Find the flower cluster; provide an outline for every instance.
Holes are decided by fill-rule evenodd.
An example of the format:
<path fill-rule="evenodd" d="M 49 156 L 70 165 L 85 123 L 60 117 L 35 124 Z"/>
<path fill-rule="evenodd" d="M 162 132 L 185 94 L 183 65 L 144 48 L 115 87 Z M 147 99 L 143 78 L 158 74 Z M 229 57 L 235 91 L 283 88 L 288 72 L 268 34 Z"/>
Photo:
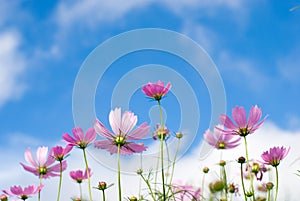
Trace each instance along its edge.
<path fill-rule="evenodd" d="M 162 100 L 169 92 L 172 84 L 159 81 L 155 83 L 149 83 L 142 87 L 143 94 L 156 102 L 159 108 L 160 121 L 153 130 L 152 134 L 153 142 L 158 144 L 158 151 L 156 171 L 150 171 L 149 175 L 143 172 L 142 166 L 137 170 L 137 174 L 144 183 L 146 188 L 139 188 L 139 195 L 129 196 L 127 200 L 139 201 L 146 200 L 160 200 L 165 201 L 169 200 L 180 201 L 221 200 L 231 200 L 233 196 L 245 200 L 277 200 L 279 183 L 278 174 L 278 166 L 289 152 L 291 148 L 281 147 L 274 147 L 262 153 L 261 159 L 250 159 L 247 138 L 255 133 L 263 124 L 268 116 L 262 117 L 262 109 L 256 105 L 251 107 L 248 118 L 246 118 L 246 112 L 243 107 L 237 106 L 232 109 L 232 119 L 225 114 L 220 114 L 220 123 L 212 129 L 207 129 L 203 136 L 205 142 L 214 149 L 220 152 L 221 160 L 216 163 L 219 170 L 219 175 L 209 167 L 205 166 L 203 170 L 203 179 L 200 185 L 187 184 L 181 181 L 173 181 L 176 159 L 181 139 L 185 137 L 183 133 L 179 131 L 173 136 L 179 142 L 172 158 L 169 152 L 165 156 L 165 147 L 168 151 L 168 139 L 172 138 L 172 129 L 166 127 L 162 110 Z M 82 169 L 69 171 L 69 176 L 79 187 L 79 195 L 71 199 L 78 201 L 86 200 L 83 195 L 81 186 L 87 182 L 88 201 L 93 201 L 91 178 L 96 168 L 92 169 L 89 165 L 86 151 L 89 146 L 117 155 L 117 196 L 119 201 L 124 200 L 121 183 L 121 163 L 120 156 L 125 156 L 144 153 L 148 147 L 141 140 L 149 136 L 151 127 L 145 122 L 138 125 L 138 117 L 131 111 L 122 112 L 121 108 L 114 108 L 108 115 L 110 129 L 98 119 L 94 119 L 93 126 L 85 131 L 77 126 L 72 129 L 72 136 L 68 133 L 63 134 L 62 141 L 66 143 L 65 147 L 57 145 L 50 149 L 44 146 L 37 148 L 35 158 L 29 147 L 25 152 L 25 159 L 28 164 L 20 163 L 23 169 L 38 177 L 39 185 L 30 185 L 26 187 L 13 186 L 8 190 L 3 190 L 4 194 L 0 195 L 0 201 L 12 200 L 11 197 L 15 197 L 19 200 L 26 200 L 37 194 L 38 200 L 41 201 L 41 192 L 47 187 L 43 180 L 53 177 L 59 177 L 57 201 L 60 200 L 63 172 L 67 170 L 67 157 L 76 149 L 82 151 L 84 164 Z M 245 154 L 238 158 L 234 164 L 238 167 L 240 178 L 229 178 L 228 169 L 228 164 L 232 164 L 234 160 L 223 160 L 222 151 L 234 149 L 241 145 L 244 141 Z M 108 184 L 104 181 L 100 181 L 94 188 L 102 193 L 102 201 L 106 201 L 105 191 L 115 184 Z M 204 178 L 210 175 L 214 174 L 214 179 L 207 183 Z M 275 169 L 275 181 L 272 180 L 272 169 Z M 262 176 L 267 173 L 271 176 L 267 178 Z M 140 192 L 145 189 L 146 193 Z M 275 186 L 275 192 L 272 191 Z"/>

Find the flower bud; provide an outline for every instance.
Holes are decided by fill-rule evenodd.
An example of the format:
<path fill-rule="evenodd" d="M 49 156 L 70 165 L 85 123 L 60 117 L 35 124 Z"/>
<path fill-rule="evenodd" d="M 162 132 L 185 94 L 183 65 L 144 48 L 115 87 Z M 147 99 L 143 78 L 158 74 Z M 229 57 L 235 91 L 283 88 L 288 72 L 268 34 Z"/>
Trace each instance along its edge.
<path fill-rule="evenodd" d="M 139 175 L 141 175 L 143 172 L 143 170 L 141 169 L 139 169 L 135 172 Z"/>
<path fill-rule="evenodd" d="M 226 161 L 222 160 L 220 160 L 219 165 L 221 166 L 225 166 L 226 165 Z"/>
<path fill-rule="evenodd" d="M 106 182 L 102 181 L 100 183 L 99 181 L 98 188 L 100 190 L 104 190 L 108 187 L 107 186 Z"/>
<path fill-rule="evenodd" d="M 272 190 L 274 186 L 275 185 L 271 182 L 269 182 L 266 184 L 266 188 L 269 190 Z"/>
<path fill-rule="evenodd" d="M 238 163 L 242 163 L 241 164 L 245 163 L 246 159 L 242 156 L 238 158 Z"/>
<path fill-rule="evenodd" d="M 129 197 L 129 201 L 137 201 L 138 200 L 137 197 L 133 196 L 130 198 Z"/>
<path fill-rule="evenodd" d="M 176 138 L 180 139 L 180 138 L 184 137 L 183 136 L 182 132 L 177 132 L 176 134 Z"/>
<path fill-rule="evenodd" d="M 203 170 L 204 173 L 208 173 L 209 172 L 209 168 L 208 167 L 204 167 Z"/>
<path fill-rule="evenodd" d="M 210 183 L 209 186 L 211 192 L 213 193 L 221 191 L 224 189 L 225 185 L 223 181 L 217 181 L 214 183 Z"/>
<path fill-rule="evenodd" d="M 6 195 L 2 194 L 1 196 L 0 194 L 0 200 L 3 201 L 7 201 L 8 199 Z"/>

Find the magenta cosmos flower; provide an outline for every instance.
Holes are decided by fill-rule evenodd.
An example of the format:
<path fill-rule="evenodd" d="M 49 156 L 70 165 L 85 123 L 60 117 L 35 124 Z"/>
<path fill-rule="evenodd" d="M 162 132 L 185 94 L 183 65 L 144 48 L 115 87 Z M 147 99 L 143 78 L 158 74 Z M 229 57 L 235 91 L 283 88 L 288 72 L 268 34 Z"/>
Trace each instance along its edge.
<path fill-rule="evenodd" d="M 241 138 L 234 139 L 235 136 L 233 135 L 229 135 L 225 134 L 221 131 L 215 128 L 214 129 L 214 133 L 212 133 L 208 128 L 204 134 L 204 138 L 206 142 L 217 149 L 231 149 L 237 147 Z M 217 126 L 220 127 L 222 126 Z"/>
<path fill-rule="evenodd" d="M 164 86 L 164 82 L 159 81 L 155 83 L 153 83 L 149 82 L 148 84 L 142 87 L 142 89 L 143 93 L 149 97 L 154 99 L 158 101 L 160 101 L 162 97 L 166 95 L 169 91 L 171 87 L 171 84 L 169 83 L 168 82 L 166 86 Z"/>
<path fill-rule="evenodd" d="M 86 133 L 86 136 L 84 133 L 81 127 L 76 127 L 72 129 L 72 133 L 74 134 L 74 137 L 71 136 L 67 133 L 62 136 L 64 140 L 67 144 L 71 146 L 75 146 L 79 148 L 84 149 L 90 144 L 94 142 L 96 138 L 96 133 L 94 129 L 95 128 L 89 128 Z"/>
<path fill-rule="evenodd" d="M 290 147 L 287 149 L 282 146 L 283 147 L 274 147 L 269 149 L 271 150 L 263 152 L 263 154 L 261 156 L 264 161 L 265 161 L 264 164 L 272 165 L 273 167 L 277 167 L 280 163 L 281 160 L 286 157 L 286 156 L 289 152 L 290 151 Z"/>
<path fill-rule="evenodd" d="M 109 115 L 109 122 L 112 129 L 113 133 L 108 130 L 100 121 L 96 119 L 94 127 L 97 133 L 101 136 L 107 138 L 107 140 L 99 140 L 94 143 L 95 147 L 101 149 L 105 149 L 112 154 L 118 152 L 118 145 L 120 148 L 120 155 L 127 155 L 135 153 L 139 153 L 146 150 L 146 146 L 140 143 L 128 142 L 131 140 L 138 140 L 146 137 L 149 132 L 149 127 L 146 122 L 145 122 L 139 126 L 134 130 L 133 129 L 137 123 L 137 116 L 133 113 L 129 111 L 125 111 L 121 116 L 121 108 L 117 108 L 111 111 Z"/>
<path fill-rule="evenodd" d="M 176 181 L 178 182 L 173 182 L 172 185 L 173 193 L 176 199 L 183 201 L 189 201 L 191 200 L 200 201 L 201 192 L 200 188 L 195 189 L 194 187 L 190 185 L 186 185 L 181 182 L 182 181 Z"/>
<path fill-rule="evenodd" d="M 90 168 L 87 170 L 89 171 L 85 170 L 84 174 L 82 170 L 70 171 L 70 177 L 78 183 L 82 183 L 82 181 L 88 179 L 89 176 L 90 178 L 92 174 Z"/>
<path fill-rule="evenodd" d="M 23 188 L 20 186 L 14 186 L 10 187 L 10 190 L 3 190 L 4 193 L 10 196 L 14 196 L 18 197 L 23 200 L 26 200 L 29 196 L 37 193 L 42 190 L 43 186 L 43 185 L 38 186 L 32 185 L 29 186 L 24 188 L 24 191 Z"/>
<path fill-rule="evenodd" d="M 55 159 L 50 153 L 48 156 L 48 147 L 39 147 L 37 150 L 36 154 L 37 158 L 37 161 L 35 161 L 33 156 L 30 150 L 30 148 L 27 149 L 25 153 L 25 159 L 31 166 L 26 165 L 22 163 L 20 163 L 26 171 L 28 171 L 32 173 L 37 176 L 44 178 L 47 178 L 55 176 L 59 176 L 60 168 L 60 164 L 57 164 L 53 165 L 54 161 L 55 163 Z M 65 170 L 67 165 L 65 160 L 62 163 L 62 170 Z"/>
<path fill-rule="evenodd" d="M 55 159 L 55 160 L 59 161 L 63 161 L 68 155 L 71 150 L 72 150 L 73 146 L 68 145 L 64 148 L 60 146 L 56 146 L 51 149 L 51 154 Z"/>
<path fill-rule="evenodd" d="M 246 113 L 243 107 L 236 106 L 236 107 L 232 109 L 232 116 L 236 124 L 234 124 L 230 118 L 227 115 L 223 114 L 220 116 L 220 120 L 222 124 L 226 127 L 226 130 L 217 127 L 217 129 L 221 130 L 222 131 L 226 134 L 230 134 L 237 135 L 244 137 L 248 135 L 253 133 L 260 127 L 267 117 L 266 115 L 263 120 L 259 122 L 260 119 L 262 115 L 262 110 L 256 105 L 251 107 L 250 112 L 248 119 L 247 121 L 246 118 Z"/>

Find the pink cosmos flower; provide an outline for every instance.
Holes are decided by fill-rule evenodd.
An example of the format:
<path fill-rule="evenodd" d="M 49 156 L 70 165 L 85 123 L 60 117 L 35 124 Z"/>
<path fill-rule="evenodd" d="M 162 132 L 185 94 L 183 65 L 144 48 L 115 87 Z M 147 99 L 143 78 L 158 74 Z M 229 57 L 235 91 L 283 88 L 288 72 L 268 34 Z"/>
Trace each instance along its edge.
<path fill-rule="evenodd" d="M 280 163 L 281 160 L 286 157 L 286 156 L 289 152 L 290 151 L 290 147 L 287 149 L 282 146 L 283 147 L 274 147 L 269 149 L 271 150 L 263 152 L 263 154 L 261 156 L 264 161 L 265 161 L 264 164 L 272 165 L 273 167 L 277 167 Z"/>
<path fill-rule="evenodd" d="M 155 83 L 153 83 L 149 82 L 148 84 L 142 87 L 142 89 L 143 93 L 149 97 L 154 99 L 158 101 L 160 101 L 162 97 L 166 95 L 169 91 L 171 87 L 171 84 L 169 83 L 168 82 L 166 86 L 164 86 L 164 82 L 159 81 Z"/>
<path fill-rule="evenodd" d="M 215 128 L 214 129 L 214 133 L 212 133 L 208 128 L 204 134 L 204 138 L 206 142 L 217 149 L 231 149 L 237 147 L 241 138 L 233 139 L 234 137 L 234 135 L 229 135 L 225 134 L 221 131 Z"/>
<path fill-rule="evenodd" d="M 67 133 L 62 136 L 65 142 L 70 146 L 75 146 L 79 148 L 84 149 L 90 144 L 94 142 L 96 138 L 96 133 L 94 129 L 95 128 L 89 128 L 86 133 L 86 135 L 84 135 L 82 128 L 78 127 L 76 127 L 72 129 L 73 135 L 74 133 L 74 137 L 71 136 Z"/>
<path fill-rule="evenodd" d="M 110 132 L 100 121 L 96 119 L 95 122 L 94 127 L 97 133 L 104 137 L 108 140 L 99 140 L 94 143 L 95 147 L 101 149 L 105 149 L 112 154 L 117 152 L 119 145 L 120 147 L 120 155 L 129 155 L 135 153 L 140 153 L 148 148 L 142 144 L 138 143 L 130 142 L 127 140 L 138 140 L 146 137 L 149 132 L 149 127 L 146 122 L 145 122 L 139 126 L 134 130 L 133 129 L 137 123 L 137 116 L 133 112 L 125 111 L 121 116 L 121 108 L 117 108 L 111 111 L 109 115 L 109 122 L 112 129 L 114 133 Z"/>
<path fill-rule="evenodd" d="M 154 140 L 161 139 L 162 136 L 163 138 L 163 140 L 167 140 L 169 136 L 170 131 L 169 130 L 166 126 L 162 127 L 161 128 L 160 124 L 158 124 L 156 125 L 156 129 L 152 134 L 152 136 Z"/>
<path fill-rule="evenodd" d="M 230 118 L 227 115 L 223 114 L 219 117 L 221 122 L 227 129 L 225 130 L 221 128 L 215 127 L 218 129 L 222 131 L 226 134 L 230 134 L 237 135 L 244 137 L 248 135 L 253 133 L 260 127 L 267 117 L 266 115 L 263 120 L 259 122 L 260 119 L 262 115 L 262 110 L 256 105 L 251 107 L 250 112 L 250 113 L 247 121 L 246 118 L 246 113 L 243 107 L 236 106 L 232 111 L 232 116 L 236 124 L 234 124 Z"/>
<path fill-rule="evenodd" d="M 87 170 L 89 171 L 85 170 L 84 174 L 82 170 L 70 171 L 70 177 L 78 183 L 82 183 L 82 181 L 88 179 L 88 174 L 90 178 L 92 174 L 90 168 Z"/>
<path fill-rule="evenodd" d="M 45 187 L 41 184 L 40 186 L 31 185 L 27 187 L 26 186 L 23 191 L 23 188 L 20 186 L 14 186 L 10 187 L 10 190 L 3 190 L 4 193 L 11 196 L 15 196 L 21 198 L 19 199 L 25 200 L 31 195 L 35 194 L 42 190 L 43 187 Z"/>
<path fill-rule="evenodd" d="M 61 161 L 65 159 L 68 155 L 68 153 L 72 150 L 73 146 L 68 145 L 64 148 L 60 146 L 56 146 L 51 149 L 51 154 L 57 161 Z"/>
<path fill-rule="evenodd" d="M 172 184 L 173 192 L 176 199 L 183 201 L 189 201 L 191 200 L 200 201 L 200 198 L 201 192 L 200 188 L 196 189 L 192 186 L 190 185 L 186 185 L 181 182 L 182 181 L 178 181 L 173 183 Z"/>
<path fill-rule="evenodd" d="M 33 156 L 30 150 L 30 148 L 27 149 L 25 153 L 25 159 L 31 166 L 26 165 L 22 163 L 20 163 L 26 171 L 28 171 L 32 173 L 37 176 L 44 178 L 47 178 L 55 176 L 59 176 L 59 174 L 55 174 L 60 172 L 60 164 L 57 164 L 53 165 L 54 161 L 55 163 L 55 159 L 50 153 L 48 156 L 48 147 L 39 147 L 37 150 L 36 154 L 37 158 L 37 161 L 35 161 Z M 65 160 L 62 163 L 62 170 L 65 170 L 67 165 Z"/>

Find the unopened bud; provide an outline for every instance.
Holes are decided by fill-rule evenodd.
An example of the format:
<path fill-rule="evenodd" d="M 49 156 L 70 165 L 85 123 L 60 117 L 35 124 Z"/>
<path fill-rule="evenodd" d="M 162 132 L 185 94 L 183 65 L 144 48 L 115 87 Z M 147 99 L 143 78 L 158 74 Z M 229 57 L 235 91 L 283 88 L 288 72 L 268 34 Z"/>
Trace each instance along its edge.
<path fill-rule="evenodd" d="M 242 163 L 241 164 L 245 163 L 246 159 L 242 156 L 238 158 L 238 163 Z"/>
<path fill-rule="evenodd" d="M 208 167 L 204 167 L 203 170 L 204 173 L 208 173 L 209 172 L 209 168 Z"/>
<path fill-rule="evenodd" d="M 183 136 L 182 132 L 177 132 L 176 134 L 176 138 L 180 139 L 180 138 L 184 137 Z"/>
<path fill-rule="evenodd" d="M 219 165 L 221 166 L 225 166 L 226 165 L 226 161 L 222 160 L 220 160 Z"/>
<path fill-rule="evenodd" d="M 272 190 L 274 186 L 275 185 L 271 182 L 269 182 L 266 184 L 266 188 L 269 190 Z"/>
<path fill-rule="evenodd" d="M 104 190 L 108 187 L 107 186 L 106 182 L 102 181 L 103 182 L 99 182 L 98 187 L 99 190 Z"/>
<path fill-rule="evenodd" d="M 132 197 L 128 199 L 131 201 L 137 201 L 138 200 L 137 197 L 133 196 Z"/>

